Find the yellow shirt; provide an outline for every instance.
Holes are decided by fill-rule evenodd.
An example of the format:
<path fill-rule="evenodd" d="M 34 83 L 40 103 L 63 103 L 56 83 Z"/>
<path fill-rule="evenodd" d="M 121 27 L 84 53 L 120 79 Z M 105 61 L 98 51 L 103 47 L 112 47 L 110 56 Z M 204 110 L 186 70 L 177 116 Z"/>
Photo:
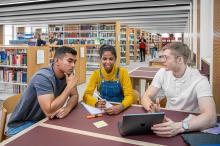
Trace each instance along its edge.
<path fill-rule="evenodd" d="M 124 94 L 124 98 L 122 102 L 122 105 L 126 108 L 132 104 L 133 102 L 132 90 L 132 86 L 130 78 L 128 73 L 126 69 L 120 67 L 119 74 L 119 80 Z M 100 74 L 100 70 L 98 69 L 99 70 L 95 70 L 91 76 L 88 84 L 86 89 L 84 93 L 83 100 L 84 102 L 92 106 L 96 106 L 95 105 L 97 101 L 97 100 L 93 95 L 95 89 L 98 88 L 99 91 L 101 79 Z M 116 80 L 116 76 L 117 70 L 118 67 L 114 66 L 111 72 L 109 73 L 108 74 L 102 66 L 102 71 L 103 79 L 106 80 L 114 81 Z"/>

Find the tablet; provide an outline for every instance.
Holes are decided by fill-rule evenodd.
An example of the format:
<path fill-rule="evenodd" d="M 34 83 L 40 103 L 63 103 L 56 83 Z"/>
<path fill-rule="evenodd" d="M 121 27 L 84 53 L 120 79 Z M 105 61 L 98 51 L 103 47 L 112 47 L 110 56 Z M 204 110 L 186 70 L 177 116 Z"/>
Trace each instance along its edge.
<path fill-rule="evenodd" d="M 155 113 L 151 113 L 135 114 L 129 114 L 123 115 L 123 117 L 122 122 L 120 122 L 118 123 L 118 127 L 119 131 L 122 136 L 131 135 L 132 135 L 151 134 L 152 132 L 151 127 L 155 124 L 162 123 L 164 118 L 164 112 L 159 112 Z"/>

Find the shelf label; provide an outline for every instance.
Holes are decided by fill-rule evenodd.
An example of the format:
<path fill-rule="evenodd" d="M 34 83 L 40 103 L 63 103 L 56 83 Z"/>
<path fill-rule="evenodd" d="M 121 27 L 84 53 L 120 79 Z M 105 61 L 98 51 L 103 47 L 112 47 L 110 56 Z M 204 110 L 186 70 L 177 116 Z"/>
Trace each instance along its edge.
<path fill-rule="evenodd" d="M 84 52 L 84 47 L 80 47 L 80 57 L 83 58 L 85 57 Z"/>
<path fill-rule="evenodd" d="M 44 62 L 44 50 L 37 50 L 37 64 L 43 64 Z"/>

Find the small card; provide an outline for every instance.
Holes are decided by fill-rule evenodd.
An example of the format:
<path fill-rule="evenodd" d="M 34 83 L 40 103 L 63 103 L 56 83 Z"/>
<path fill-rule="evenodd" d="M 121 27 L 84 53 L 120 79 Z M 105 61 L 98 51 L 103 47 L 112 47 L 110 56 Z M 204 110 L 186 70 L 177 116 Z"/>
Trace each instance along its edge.
<path fill-rule="evenodd" d="M 108 124 L 106 122 L 102 120 L 102 121 L 95 122 L 93 123 L 97 128 L 101 128 L 107 126 Z"/>

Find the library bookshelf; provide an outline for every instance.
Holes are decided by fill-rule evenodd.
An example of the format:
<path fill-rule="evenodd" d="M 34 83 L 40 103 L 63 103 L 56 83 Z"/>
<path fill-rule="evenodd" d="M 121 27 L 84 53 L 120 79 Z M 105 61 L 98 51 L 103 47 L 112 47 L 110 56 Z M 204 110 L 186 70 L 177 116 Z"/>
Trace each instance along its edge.
<path fill-rule="evenodd" d="M 44 47 L 26 46 L 12 46 L 0 45 L 0 85 L 1 83 L 0 89 L 0 93 L 4 93 L 13 94 L 22 93 L 27 86 L 27 85 L 31 78 L 33 74 L 41 68 L 44 67 L 48 67 L 49 62 L 48 53 L 48 47 Z M 37 51 L 38 53 L 40 49 L 41 51 L 39 52 L 43 52 L 43 61 L 41 64 L 37 64 Z"/>
<path fill-rule="evenodd" d="M 103 44 L 113 45 L 116 49 L 118 58 L 117 59 L 117 64 L 121 63 L 120 62 L 120 35 L 120 22 L 116 21 L 117 22 L 96 22 L 92 23 L 76 24 L 53 24 L 49 25 L 49 33 L 54 33 L 54 36 L 62 43 L 58 43 L 58 44 L 69 45 L 85 45 L 85 47 L 90 48 L 92 47 L 93 49 Z M 96 65 L 97 67 L 97 63 L 95 66 L 93 63 L 93 67 L 94 69 Z M 92 66 L 91 62 L 87 64 Z M 94 55 L 96 54 L 90 54 L 92 55 L 90 56 Z"/>

